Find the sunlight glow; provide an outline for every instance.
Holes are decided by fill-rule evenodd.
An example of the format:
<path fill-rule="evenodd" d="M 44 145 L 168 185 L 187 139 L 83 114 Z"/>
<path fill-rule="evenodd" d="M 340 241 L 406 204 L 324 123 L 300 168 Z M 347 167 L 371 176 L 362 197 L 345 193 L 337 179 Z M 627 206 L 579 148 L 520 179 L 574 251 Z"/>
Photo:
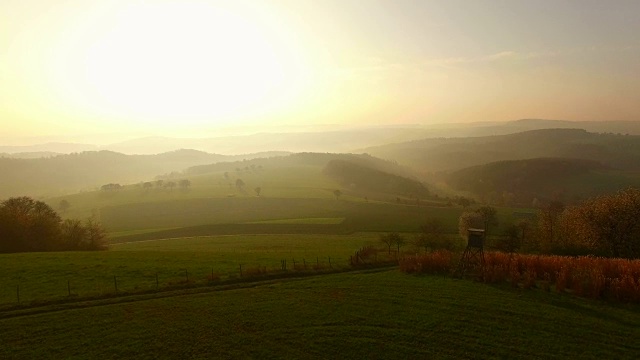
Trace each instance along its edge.
<path fill-rule="evenodd" d="M 291 102 L 304 86 L 306 66 L 291 44 L 275 28 L 226 3 L 211 2 L 175 1 L 171 2 L 139 2 L 126 5 L 118 11 L 115 25 L 95 37 L 88 46 L 74 49 L 75 53 L 61 61 L 60 83 L 67 83 L 76 88 L 75 94 L 95 104 L 96 111 L 117 116 L 125 116 L 144 122 L 170 121 L 177 118 L 194 118 L 209 121 L 228 121 L 229 116 L 251 116 Z"/>

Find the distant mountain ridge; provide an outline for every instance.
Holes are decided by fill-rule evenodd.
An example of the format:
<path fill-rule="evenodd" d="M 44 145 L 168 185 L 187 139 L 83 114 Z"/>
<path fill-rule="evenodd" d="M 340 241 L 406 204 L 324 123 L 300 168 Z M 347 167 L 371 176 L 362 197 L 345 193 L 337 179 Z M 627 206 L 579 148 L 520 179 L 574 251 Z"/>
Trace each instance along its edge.
<path fill-rule="evenodd" d="M 32 153 L 43 152 L 68 153 L 88 151 L 108 150 L 128 154 L 156 154 L 183 149 L 193 149 L 211 153 L 226 154 L 237 154 L 270 151 L 305 152 L 328 152 L 339 153 L 350 152 L 361 153 L 366 148 L 429 138 L 453 138 L 504 135 L 533 130 L 554 128 L 559 129 L 581 129 L 595 133 L 603 133 L 640 135 L 640 121 L 575 121 L 532 119 L 522 119 L 513 121 L 502 122 L 452 123 L 448 124 L 418 125 L 371 126 L 347 129 L 330 130 L 326 128 L 318 131 L 284 132 L 280 131 L 255 133 L 250 135 L 218 136 L 203 138 L 181 138 L 150 136 L 99 146 L 87 144 L 67 143 L 49 143 L 25 146 L 0 146 L 0 153 Z"/>

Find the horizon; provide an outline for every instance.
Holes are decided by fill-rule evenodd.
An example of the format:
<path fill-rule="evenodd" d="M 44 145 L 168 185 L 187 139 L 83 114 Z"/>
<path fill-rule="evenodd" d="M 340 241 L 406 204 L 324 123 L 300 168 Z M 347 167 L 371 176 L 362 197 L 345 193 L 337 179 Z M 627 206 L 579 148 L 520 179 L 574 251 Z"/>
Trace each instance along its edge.
<path fill-rule="evenodd" d="M 256 132 L 240 127 L 221 132 L 206 134 L 179 135 L 134 133 L 88 134 L 69 136 L 0 137 L 0 154 L 54 153 L 59 155 L 89 151 L 111 151 L 131 155 L 151 155 L 183 150 L 194 150 L 212 154 L 229 155 L 229 156 L 267 152 L 341 152 L 346 150 L 337 150 L 330 145 L 326 148 L 316 148 L 309 150 L 302 148 L 256 148 L 252 145 L 242 146 L 244 138 L 265 138 L 282 136 L 294 139 L 298 136 L 309 136 L 316 141 L 321 138 L 312 136 L 325 136 L 329 134 L 341 134 L 356 133 L 361 135 L 373 131 L 379 135 L 383 134 L 378 130 L 419 130 L 418 134 L 429 134 L 425 136 L 412 135 L 405 141 L 434 138 L 481 137 L 548 129 L 579 129 L 589 132 L 640 135 L 640 121 L 629 120 L 595 121 L 576 121 L 552 119 L 535 119 L 529 118 L 504 121 L 479 121 L 466 123 L 404 124 L 357 125 L 343 124 L 332 124 L 302 125 L 263 127 Z M 373 136 L 373 143 L 367 143 L 372 139 L 362 140 L 371 146 L 387 144 L 384 136 L 380 137 Z M 223 150 L 219 151 L 213 150 L 217 145 L 204 145 L 206 140 L 218 141 L 218 145 L 223 144 Z M 192 146 L 186 145 L 186 141 L 198 141 Z"/>
<path fill-rule="evenodd" d="M 595 120 L 577 121 L 553 119 L 542 119 L 525 118 L 505 121 L 480 121 L 464 123 L 444 123 L 422 124 L 415 123 L 367 125 L 355 124 L 324 124 L 302 125 L 286 125 L 256 128 L 250 127 L 231 127 L 206 134 L 166 134 L 144 133 L 94 133 L 71 135 L 56 135 L 13 137 L 0 137 L 0 148 L 26 148 L 38 146 L 59 145 L 85 145 L 95 147 L 95 150 L 104 150 L 113 145 L 135 141 L 153 139 L 182 140 L 198 140 L 238 138 L 269 134 L 273 135 L 282 134 L 299 134 L 352 131 L 383 129 L 411 129 L 434 130 L 453 129 L 460 126 L 464 126 L 472 128 L 479 128 L 520 123 L 529 121 L 555 123 L 554 122 L 583 124 L 614 123 L 640 123 L 632 120 L 624 121 L 599 121 Z M 8 153 L 15 153 L 15 150 Z"/>
<path fill-rule="evenodd" d="M 563 119 L 569 121 L 640 121 L 640 84 L 632 79 L 640 70 L 640 43 L 635 36 L 640 28 L 634 17 L 640 10 L 640 3 L 623 1 L 604 4 L 595 1 L 531 2 L 480 1 L 476 2 L 398 1 L 371 0 L 365 7 L 359 1 L 268 1 L 257 3 L 246 1 L 71 1 L 54 5 L 44 0 L 31 0 L 0 4 L 0 56 L 0 99 L 5 99 L 0 110 L 2 144 L 76 139 L 98 144 L 150 136 L 200 138 L 264 132 L 274 128 L 286 132 L 309 128 L 419 125 L 423 126 L 512 121 L 519 119 Z"/>

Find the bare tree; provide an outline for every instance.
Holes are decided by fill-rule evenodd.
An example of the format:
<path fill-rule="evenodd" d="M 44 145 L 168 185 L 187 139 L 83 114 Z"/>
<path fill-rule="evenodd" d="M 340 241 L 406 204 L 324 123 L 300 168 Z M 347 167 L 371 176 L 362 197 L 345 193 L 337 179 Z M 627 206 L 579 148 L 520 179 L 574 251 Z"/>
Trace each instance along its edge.
<path fill-rule="evenodd" d="M 390 233 L 386 234 L 380 235 L 380 241 L 388 247 L 388 251 L 389 255 L 391 253 L 390 251 L 391 247 L 394 243 L 394 239 L 392 235 L 392 233 Z"/>
<path fill-rule="evenodd" d="M 397 253 L 400 254 L 400 248 L 406 244 L 406 240 L 404 236 L 400 235 L 401 234 L 394 233 L 393 242 L 396 245 L 397 249 Z"/>

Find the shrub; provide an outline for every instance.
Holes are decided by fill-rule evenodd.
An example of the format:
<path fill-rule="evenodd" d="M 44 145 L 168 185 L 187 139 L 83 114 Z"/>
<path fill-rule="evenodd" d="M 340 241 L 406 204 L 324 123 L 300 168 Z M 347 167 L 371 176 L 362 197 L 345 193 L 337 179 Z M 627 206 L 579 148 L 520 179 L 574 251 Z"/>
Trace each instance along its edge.
<path fill-rule="evenodd" d="M 526 288 L 541 287 L 548 292 L 553 284 L 556 291 L 561 293 L 570 290 L 573 294 L 597 299 L 602 298 L 608 298 L 626 302 L 640 302 L 640 260 L 614 259 L 585 256 L 579 257 L 528 255 L 512 255 L 496 252 L 485 252 L 485 267 L 482 281 L 489 283 L 499 283 L 508 282 L 513 286 Z M 455 268 L 457 257 L 449 251 L 438 251 L 403 258 L 400 262 L 400 269 L 406 273 L 429 274 L 440 274 L 449 272 Z"/>

